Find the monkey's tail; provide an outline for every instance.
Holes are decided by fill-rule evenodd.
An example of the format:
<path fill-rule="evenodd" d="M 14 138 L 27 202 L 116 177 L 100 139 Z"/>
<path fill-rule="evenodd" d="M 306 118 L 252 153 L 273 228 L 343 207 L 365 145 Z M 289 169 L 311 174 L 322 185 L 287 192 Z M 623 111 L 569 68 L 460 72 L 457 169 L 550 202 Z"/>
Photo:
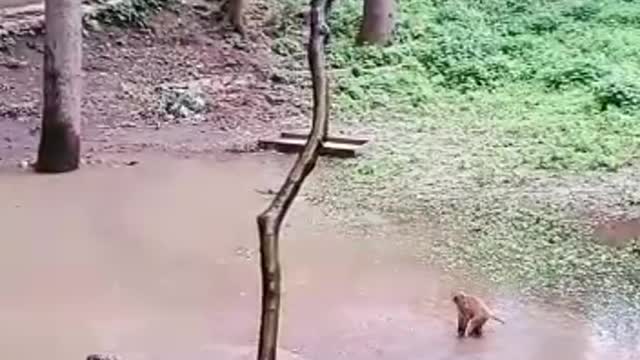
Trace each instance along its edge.
<path fill-rule="evenodd" d="M 491 318 L 501 323 L 501 324 L 505 324 L 506 322 L 500 318 L 494 315 L 491 315 Z"/>

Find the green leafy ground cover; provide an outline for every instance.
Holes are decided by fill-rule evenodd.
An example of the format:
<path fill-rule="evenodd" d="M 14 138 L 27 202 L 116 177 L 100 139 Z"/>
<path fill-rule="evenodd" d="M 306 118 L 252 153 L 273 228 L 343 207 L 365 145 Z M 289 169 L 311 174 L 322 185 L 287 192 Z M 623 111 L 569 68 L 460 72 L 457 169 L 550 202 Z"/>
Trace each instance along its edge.
<path fill-rule="evenodd" d="M 375 139 L 362 157 L 355 160 L 329 161 L 331 170 L 323 178 L 324 186 L 313 196 L 331 206 L 352 212 L 360 209 L 380 211 L 444 227 L 450 235 L 417 242 L 419 257 L 450 267 L 480 273 L 499 284 L 515 286 L 530 294 L 591 294 L 602 306 L 612 294 L 621 294 L 625 304 L 640 305 L 640 258 L 633 242 L 620 249 L 596 243 L 590 238 L 589 227 L 594 218 L 639 215 L 640 185 L 637 174 L 640 136 L 640 2 L 619 0 L 597 1 L 486 0 L 470 1 L 438 0 L 404 0 L 399 2 L 395 43 L 384 48 L 354 46 L 361 10 L 360 1 L 342 0 L 335 6 L 331 21 L 332 39 L 330 61 L 333 68 L 335 97 L 334 113 L 340 126 L 370 130 Z M 291 34 L 297 25 L 284 20 L 275 36 L 274 51 L 300 59 L 304 50 Z M 304 9 L 307 2 L 290 0 L 283 5 L 288 11 Z"/>

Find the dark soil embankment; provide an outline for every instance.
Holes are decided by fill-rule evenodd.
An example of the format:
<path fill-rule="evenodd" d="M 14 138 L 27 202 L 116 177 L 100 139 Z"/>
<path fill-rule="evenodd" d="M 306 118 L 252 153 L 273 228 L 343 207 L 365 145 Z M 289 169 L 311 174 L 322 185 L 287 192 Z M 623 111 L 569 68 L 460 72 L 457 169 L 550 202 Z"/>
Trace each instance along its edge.
<path fill-rule="evenodd" d="M 258 9 L 250 14 L 254 30 L 245 41 L 219 27 L 214 17 L 200 6 L 182 5 L 175 9 L 181 16 L 168 9 L 152 19 L 148 29 L 108 30 L 86 34 L 84 50 L 85 96 L 83 104 L 84 129 L 83 134 L 85 157 L 98 158 L 106 152 L 138 151 L 147 148 L 187 153 L 212 152 L 227 150 L 252 150 L 258 137 L 307 122 L 307 104 L 297 82 L 292 82 L 280 69 L 279 60 L 271 55 L 271 39 L 265 34 L 269 29 L 270 12 Z M 34 156 L 39 136 L 41 89 L 42 36 L 16 37 L 16 44 L 0 54 L 0 133 L 0 165 L 12 165 L 23 159 Z"/>

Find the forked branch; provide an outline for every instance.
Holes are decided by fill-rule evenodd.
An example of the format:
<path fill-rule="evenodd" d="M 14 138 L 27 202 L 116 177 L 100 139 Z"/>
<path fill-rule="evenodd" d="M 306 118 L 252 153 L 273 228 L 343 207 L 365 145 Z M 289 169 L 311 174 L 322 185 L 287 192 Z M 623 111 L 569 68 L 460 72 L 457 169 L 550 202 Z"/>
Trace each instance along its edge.
<path fill-rule="evenodd" d="M 262 298 L 261 317 L 258 352 L 257 360 L 276 360 L 278 340 L 281 288 L 281 271 L 279 255 L 279 235 L 282 222 L 305 180 L 315 166 L 326 134 L 329 117 L 328 100 L 329 94 L 326 72 L 325 45 L 329 30 L 326 20 L 332 0 L 311 0 L 310 23 L 310 35 L 308 47 L 308 61 L 312 76 L 313 96 L 313 110 L 311 131 L 303 150 L 297 159 L 280 189 L 267 209 L 257 217 L 260 240 L 262 287 Z"/>

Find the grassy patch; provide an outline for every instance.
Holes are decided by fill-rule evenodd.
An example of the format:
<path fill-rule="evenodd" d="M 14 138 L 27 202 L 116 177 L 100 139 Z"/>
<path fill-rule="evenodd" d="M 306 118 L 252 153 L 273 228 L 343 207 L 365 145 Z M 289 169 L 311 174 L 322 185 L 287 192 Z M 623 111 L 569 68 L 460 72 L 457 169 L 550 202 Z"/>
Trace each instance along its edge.
<path fill-rule="evenodd" d="M 484 0 L 469 2 L 450 0 L 410 0 L 398 2 L 399 11 L 394 44 L 384 48 L 354 46 L 354 39 L 361 12 L 360 1 L 344 0 L 336 6 L 331 19 L 332 38 L 330 61 L 334 68 L 337 114 L 343 123 L 373 130 L 376 139 L 362 159 L 335 162 L 320 196 L 332 205 L 352 209 L 362 207 L 406 214 L 444 223 L 465 237 L 438 240 L 426 251 L 450 266 L 472 263 L 495 281 L 516 284 L 524 289 L 544 289 L 560 293 L 599 292 L 619 292 L 639 305 L 640 281 L 640 258 L 628 249 L 617 250 L 588 241 L 580 216 L 593 211 L 640 210 L 632 199 L 640 190 L 640 183 L 632 176 L 640 151 L 640 3 L 621 0 L 600 1 Z M 280 52 L 293 54 L 302 51 L 282 31 Z"/>
<path fill-rule="evenodd" d="M 499 283 L 508 284 L 537 296 L 553 293 L 568 298 L 588 298 L 594 296 L 606 300 L 611 295 L 620 296 L 635 307 L 640 301 L 638 271 L 639 260 L 634 244 L 621 249 L 585 242 L 587 237 L 579 223 L 567 219 L 562 209 L 555 209 L 551 206 L 533 206 L 531 202 L 515 201 L 510 205 L 497 198 L 490 203 L 484 198 L 462 212 L 465 216 L 461 223 L 471 232 L 472 241 L 462 241 L 452 238 L 442 240 L 429 249 L 432 260 L 444 259 L 448 267 L 464 269 L 472 263 L 472 270 L 481 271 L 492 280 Z M 580 305 L 597 307 L 604 304 L 596 302 Z M 451 256 L 452 249 L 457 256 Z"/>
<path fill-rule="evenodd" d="M 508 139 L 509 145 L 495 148 L 496 156 L 512 157 L 515 151 L 519 158 L 515 165 L 525 164 L 534 169 L 614 170 L 628 164 L 638 156 L 640 148 L 639 81 L 640 30 L 625 20 L 615 20 L 615 14 L 627 17 L 640 13 L 640 6 L 624 1 L 597 1 L 563 2 L 488 0 L 467 3 L 452 1 L 409 1 L 401 3 L 395 45 L 383 49 L 353 47 L 352 34 L 357 25 L 360 8 L 357 2 L 343 1 L 333 20 L 337 39 L 332 54 L 332 65 L 344 70 L 340 83 L 339 102 L 348 105 L 348 110 L 357 113 L 378 109 L 408 113 L 406 121 L 422 121 L 421 117 L 439 111 L 443 97 L 451 99 L 447 105 L 462 112 L 480 110 L 470 126 L 493 129 L 496 137 Z M 465 120 L 456 119 L 449 122 L 457 128 Z M 600 144 L 593 144 L 593 139 L 604 139 Z"/>

